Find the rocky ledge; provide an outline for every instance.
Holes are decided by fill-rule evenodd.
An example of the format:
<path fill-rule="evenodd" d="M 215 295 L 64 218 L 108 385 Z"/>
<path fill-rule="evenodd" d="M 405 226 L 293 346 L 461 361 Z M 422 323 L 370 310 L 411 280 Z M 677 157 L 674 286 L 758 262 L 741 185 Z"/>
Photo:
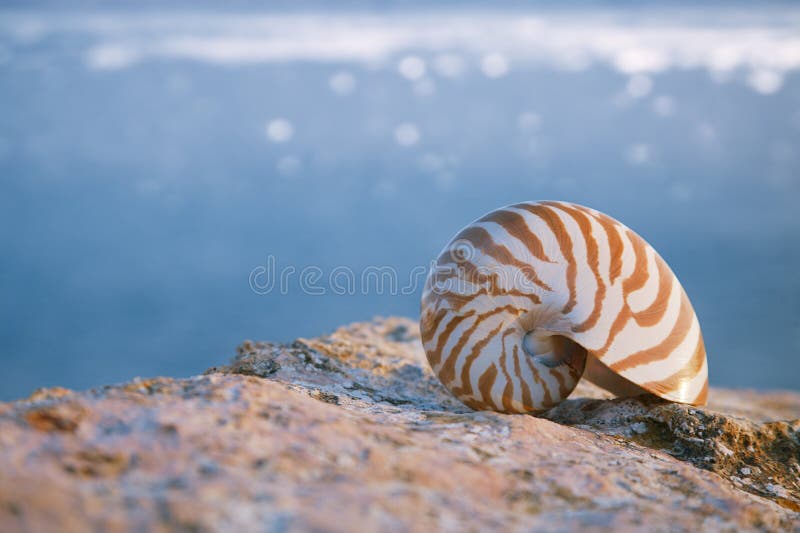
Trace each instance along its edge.
<path fill-rule="evenodd" d="M 391 317 L 345 327 L 328 336 L 282 344 L 245 341 L 230 364 L 187 379 L 141 379 L 79 393 L 57 388 L 38 391 L 27 399 L 0 405 L 0 530 L 110 530 L 405 531 L 498 529 L 556 531 L 610 529 L 653 531 L 697 530 L 800 530 L 800 393 L 712 389 L 707 409 L 672 404 L 649 397 L 613 399 L 595 387 L 581 384 L 569 400 L 539 417 L 473 411 L 454 400 L 429 371 L 414 322 Z"/>

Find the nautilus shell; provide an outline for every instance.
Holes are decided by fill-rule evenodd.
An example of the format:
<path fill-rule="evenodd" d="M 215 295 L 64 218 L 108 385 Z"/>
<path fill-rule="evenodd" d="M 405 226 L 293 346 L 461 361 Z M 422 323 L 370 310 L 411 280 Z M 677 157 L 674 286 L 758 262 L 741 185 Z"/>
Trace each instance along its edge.
<path fill-rule="evenodd" d="M 507 412 L 532 412 L 548 409 L 568 397 L 582 376 L 620 396 L 649 392 L 674 402 L 705 405 L 708 387 L 706 354 L 698 320 L 686 293 L 667 264 L 647 242 L 620 222 L 595 210 L 566 202 L 526 202 L 494 210 L 461 230 L 439 256 L 429 274 L 422 297 L 421 336 L 430 365 L 447 388 L 469 407 Z"/>

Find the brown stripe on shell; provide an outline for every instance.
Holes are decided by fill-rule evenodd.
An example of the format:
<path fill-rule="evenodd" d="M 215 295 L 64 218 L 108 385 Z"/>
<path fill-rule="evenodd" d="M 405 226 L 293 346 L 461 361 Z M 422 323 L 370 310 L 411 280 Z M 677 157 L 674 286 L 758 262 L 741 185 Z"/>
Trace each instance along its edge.
<path fill-rule="evenodd" d="M 456 237 L 456 240 L 465 240 L 471 243 L 475 247 L 501 264 L 513 266 L 519 269 L 526 277 L 529 281 L 546 290 L 552 291 L 552 288 L 541 280 L 535 270 L 529 265 L 518 260 L 505 245 L 496 243 L 489 232 L 483 228 L 475 226 L 471 226 L 461 231 Z"/>
<path fill-rule="evenodd" d="M 530 389 L 526 381 L 522 377 L 521 367 L 519 357 L 519 352 L 518 345 L 514 345 L 512 351 L 514 362 L 515 375 L 519 377 L 521 387 L 523 407 L 527 410 L 534 410 Z"/>
<path fill-rule="evenodd" d="M 693 405 L 706 405 L 708 398 L 708 381 L 707 378 L 704 382 L 703 386 L 695 399 L 690 403 Z"/>
<path fill-rule="evenodd" d="M 593 217 L 600 225 L 606 233 L 610 259 L 609 266 L 609 281 L 613 286 L 615 279 L 621 275 L 623 267 L 623 261 L 624 245 L 618 231 L 617 223 L 607 216 L 603 214 L 589 209 L 582 206 L 572 206 L 580 210 Z"/>
<path fill-rule="evenodd" d="M 623 304 L 622 308 L 612 323 L 608 336 L 604 345 L 600 348 L 593 351 L 594 355 L 600 358 L 606 353 L 619 333 L 621 332 L 633 314 L 628 305 L 627 298 L 630 293 L 639 289 L 644 286 L 647 280 L 648 273 L 646 249 L 644 241 L 633 232 L 629 230 L 625 233 L 632 245 L 635 259 L 634 267 L 632 273 L 622 281 L 623 292 L 622 296 L 623 300 Z"/>
<path fill-rule="evenodd" d="M 462 315 L 457 315 L 446 324 L 445 328 L 440 335 L 435 349 L 428 353 L 429 364 L 434 367 L 440 363 L 441 359 L 441 353 L 447 341 L 452 333 L 460 323 L 474 315 L 476 311 L 472 310 Z"/>
<path fill-rule="evenodd" d="M 526 311 L 523 309 L 518 309 L 506 304 L 506 306 L 499 307 L 479 315 L 471 327 L 463 333 L 448 356 L 439 372 L 440 379 L 445 383 L 451 383 L 455 377 L 455 364 L 464 346 L 481 323 L 486 319 L 492 316 L 505 311 L 511 313 L 515 311 L 518 315 Z"/>
<path fill-rule="evenodd" d="M 692 380 L 699 374 L 702 369 L 706 355 L 702 335 L 698 330 L 698 340 L 692 356 L 684 365 L 680 370 L 661 380 L 648 382 L 641 384 L 641 387 L 658 395 L 670 395 L 679 390 L 683 384 Z"/>
<path fill-rule="evenodd" d="M 553 378 L 558 382 L 559 386 L 559 394 L 561 398 L 566 398 L 571 391 L 567 387 L 564 378 L 558 370 L 558 368 L 549 368 L 548 371 Z"/>
<path fill-rule="evenodd" d="M 541 303 L 541 299 L 537 294 L 524 292 L 517 289 L 506 289 L 500 286 L 498 273 L 493 273 L 489 276 L 483 275 L 479 283 L 482 284 L 488 282 L 488 286 L 484 285 L 481 289 L 471 294 L 463 294 L 447 291 L 437 294 L 441 297 L 444 298 L 453 309 L 459 310 L 465 305 L 471 302 L 481 296 L 499 297 L 506 296 L 519 297 L 528 299 L 532 304 L 537 305 Z M 473 265 L 469 261 L 468 264 Z"/>
<path fill-rule="evenodd" d="M 657 254 L 654 256 L 659 277 L 658 284 L 658 290 L 656 296 L 650 306 L 643 310 L 634 313 L 634 317 L 639 325 L 645 327 L 654 325 L 660 322 L 663 318 L 667 310 L 669 302 L 669 298 L 672 288 L 674 276 L 665 262 Z"/>
<path fill-rule="evenodd" d="M 440 309 L 435 312 L 427 311 L 423 313 L 420 330 L 421 330 L 421 339 L 424 345 L 432 341 L 439 326 L 443 318 L 447 315 L 448 311 L 447 309 Z"/>
<path fill-rule="evenodd" d="M 502 405 L 505 412 L 510 412 L 514 411 L 513 403 L 514 387 L 512 379 L 507 367 L 507 358 L 506 337 L 516 331 L 515 328 L 508 328 L 503 334 L 501 338 L 501 343 L 502 349 L 499 364 L 501 370 L 506 380 L 506 384 L 502 394 Z"/>
<path fill-rule="evenodd" d="M 472 396 L 474 392 L 470 377 L 472 364 L 479 357 L 481 352 L 497 335 L 504 325 L 501 323 L 486 336 L 474 344 L 469 354 L 466 358 L 461 372 L 461 387 L 456 386 L 452 389 L 455 396 Z"/>
<path fill-rule="evenodd" d="M 650 348 L 638 351 L 620 360 L 609 365 L 611 369 L 619 373 L 632 368 L 668 358 L 673 352 L 683 341 L 688 333 L 694 314 L 688 299 L 682 290 L 679 314 L 668 336 L 662 341 L 656 345 Z"/>
<path fill-rule="evenodd" d="M 569 299 L 563 308 L 562 313 L 567 315 L 577 303 L 576 287 L 577 267 L 572 250 L 573 244 L 564 224 L 554 211 L 545 206 L 540 204 L 536 205 L 527 204 L 523 203 L 512 206 L 519 209 L 525 210 L 537 216 L 545 222 L 557 240 L 562 256 L 567 263 L 566 274 L 569 293 Z"/>
<path fill-rule="evenodd" d="M 493 362 L 483 373 L 478 380 L 478 390 L 483 401 L 487 405 L 496 410 L 498 407 L 495 403 L 491 395 L 491 390 L 495 383 L 498 373 L 496 365 Z"/>
<path fill-rule="evenodd" d="M 525 361 L 527 365 L 530 370 L 535 382 L 540 386 L 543 392 L 544 396 L 543 395 L 542 405 L 544 408 L 548 408 L 554 405 L 551 393 L 547 384 L 539 375 L 539 374 L 532 364 L 529 357 L 525 357 Z"/>
<path fill-rule="evenodd" d="M 631 230 L 627 230 L 626 235 L 632 245 L 635 258 L 635 262 L 633 271 L 623 282 L 623 291 L 626 296 L 631 293 L 641 288 L 645 285 L 649 275 L 645 241 Z"/>
<path fill-rule="evenodd" d="M 537 235 L 531 231 L 523 216 L 515 212 L 502 209 L 489 213 L 478 221 L 480 222 L 493 222 L 503 227 L 508 233 L 522 242 L 533 256 L 542 261 L 551 263 L 553 262 L 547 255 L 544 250 L 543 244 Z"/>
<path fill-rule="evenodd" d="M 593 309 L 589 316 L 580 324 L 572 326 L 572 331 L 578 333 L 587 331 L 594 327 L 599 319 L 602 311 L 602 306 L 606 291 L 606 286 L 599 273 L 599 251 L 597 242 L 593 235 L 591 222 L 585 213 L 564 205 L 559 204 L 556 206 L 571 216 L 577 223 L 586 244 L 588 265 L 595 278 L 597 286 L 594 297 Z"/>

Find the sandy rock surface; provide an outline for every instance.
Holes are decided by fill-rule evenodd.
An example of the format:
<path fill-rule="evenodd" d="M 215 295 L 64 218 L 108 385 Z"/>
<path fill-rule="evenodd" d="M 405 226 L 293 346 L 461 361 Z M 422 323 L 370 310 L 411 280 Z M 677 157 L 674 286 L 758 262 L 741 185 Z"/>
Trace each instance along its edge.
<path fill-rule="evenodd" d="M 79 393 L 57 388 L 38 391 L 28 399 L 0 405 L 0 531 L 154 530 L 341 531 L 517 530 L 556 531 L 619 529 L 649 531 L 800 531 L 800 393 L 711 389 L 708 409 L 672 404 L 649 397 L 616 400 L 593 386 L 581 384 L 569 400 L 539 417 L 472 411 L 451 397 L 427 367 L 415 322 L 391 317 L 352 325 L 318 339 L 300 339 L 290 345 L 244 342 L 231 364 L 188 379 L 141 379 Z"/>

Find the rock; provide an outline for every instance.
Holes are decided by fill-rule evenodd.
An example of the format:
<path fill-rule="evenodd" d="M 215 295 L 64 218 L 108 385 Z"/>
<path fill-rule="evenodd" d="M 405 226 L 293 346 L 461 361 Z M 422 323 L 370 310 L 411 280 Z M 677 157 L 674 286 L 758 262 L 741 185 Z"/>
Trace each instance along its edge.
<path fill-rule="evenodd" d="M 800 393 L 713 390 L 708 409 L 673 404 L 647 396 L 620 400 L 582 382 L 571 399 L 538 417 L 473 411 L 456 401 L 438 382 L 426 364 L 415 324 L 407 319 L 389 318 L 351 325 L 318 339 L 300 339 L 290 345 L 248 341 L 242 344 L 230 365 L 209 369 L 205 375 L 182 379 L 154 378 L 78 392 L 56 389 L 36 391 L 29 399 L 0 405 L 0 530 L 233 530 L 404 531 L 498 529 L 556 531 L 616 528 L 647 531 L 700 530 L 800 530 Z"/>

